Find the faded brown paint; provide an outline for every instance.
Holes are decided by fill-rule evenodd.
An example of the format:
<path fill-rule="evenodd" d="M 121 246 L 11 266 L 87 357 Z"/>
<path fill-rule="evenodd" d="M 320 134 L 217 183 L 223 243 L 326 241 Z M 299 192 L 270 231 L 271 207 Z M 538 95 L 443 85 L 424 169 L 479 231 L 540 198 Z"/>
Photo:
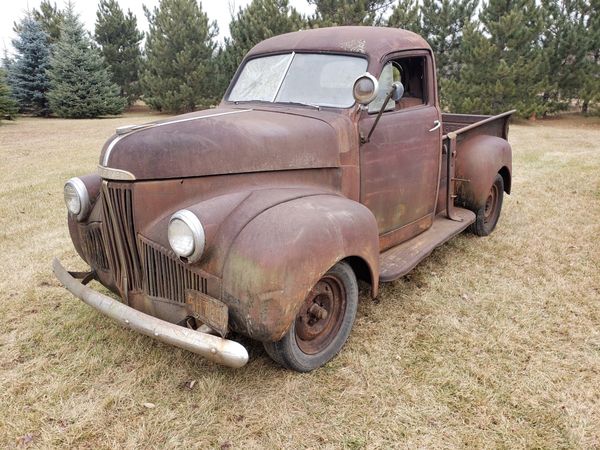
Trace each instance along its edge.
<path fill-rule="evenodd" d="M 508 135 L 508 122 L 514 110 L 494 117 L 484 116 L 454 115 L 444 115 L 444 120 L 448 120 L 448 125 L 444 126 L 444 132 L 454 128 L 457 149 L 455 179 L 457 198 L 457 203 L 470 209 L 477 209 L 483 205 L 497 173 L 508 174 L 508 178 L 505 182 L 505 191 L 510 194 L 512 170 L 512 153 L 510 145 L 507 141 Z M 447 135 L 444 142 L 448 141 Z"/>
<path fill-rule="evenodd" d="M 361 202 L 368 206 L 376 216 L 380 234 L 388 233 L 412 223 L 426 216 L 433 218 L 435 197 L 438 177 L 438 157 L 440 150 L 440 132 L 428 132 L 439 118 L 439 111 L 435 105 L 425 105 L 425 107 L 391 112 L 383 115 L 371 141 L 361 147 Z M 373 122 L 373 117 L 365 113 L 360 126 L 369 129 Z M 414 120 L 404 120 L 409 117 Z"/>
<path fill-rule="evenodd" d="M 346 53 L 358 55 L 364 55 L 371 61 L 379 61 L 388 54 L 401 51 L 410 51 L 420 49 L 431 49 L 428 44 L 421 36 L 409 31 L 395 28 L 352 26 L 306 30 L 281 35 L 262 41 L 250 50 L 246 58 L 251 58 L 261 54 L 270 53 L 280 53 L 284 51 Z"/>
<path fill-rule="evenodd" d="M 92 211 L 82 223 L 69 216 L 69 230 L 77 252 L 92 266 L 100 282 L 122 297 L 131 307 L 171 322 L 179 322 L 187 316 L 183 293 L 193 289 L 227 304 L 230 328 L 260 341 L 279 340 L 293 321 L 309 291 L 336 262 L 348 259 L 372 285 L 372 295 L 376 296 L 380 280 L 390 281 L 410 270 L 435 247 L 462 230 L 475 219 L 472 212 L 456 208 L 457 222 L 447 220 L 446 199 L 473 209 L 481 204 L 497 172 L 509 177 L 505 185 L 510 190 L 511 154 L 507 141 L 509 113 L 496 117 L 441 114 L 438 103 L 433 56 L 427 43 L 414 33 L 396 29 L 361 27 L 342 27 L 297 32 L 269 39 L 255 46 L 245 58 L 280 52 L 330 52 L 366 56 L 370 73 L 378 77 L 386 60 L 404 55 L 421 55 L 427 58 L 427 105 L 383 114 L 370 142 L 361 145 L 361 138 L 371 127 L 375 117 L 357 106 L 347 109 L 319 108 L 249 102 L 238 105 L 225 101 L 216 109 L 197 112 L 133 128 L 108 140 L 100 155 L 100 165 L 131 172 L 136 181 L 101 180 L 97 175 L 81 177 L 92 197 Z M 170 215 L 184 207 L 199 217 L 206 234 L 206 248 L 200 260 L 192 265 L 178 260 L 168 245 L 167 228 Z M 445 152 L 450 131 L 456 134 L 456 156 Z M 448 180 L 448 156 L 455 167 L 454 180 Z M 443 128 L 430 133 L 436 119 L 442 121 Z"/>
<path fill-rule="evenodd" d="M 189 114 L 171 120 L 172 124 L 164 124 L 143 128 L 122 136 L 114 136 L 105 146 L 100 158 L 100 164 L 130 172 L 139 180 L 173 178 L 188 178 L 201 176 L 281 170 L 339 167 L 341 155 L 350 150 L 339 137 L 349 133 L 352 128 L 350 119 L 335 113 L 322 111 L 317 115 L 308 110 L 293 111 L 289 108 L 270 107 L 255 104 L 251 109 L 247 107 L 237 109 L 221 108 Z M 106 157 L 107 149 L 111 147 L 110 155 Z M 240 153 L 240 145 L 246 150 Z"/>
<path fill-rule="evenodd" d="M 307 294 L 328 269 L 340 260 L 353 256 L 363 258 L 371 269 L 371 276 L 377 279 L 379 272 L 379 262 L 378 239 L 375 220 L 371 212 L 361 204 L 343 197 L 324 194 L 320 195 L 310 195 L 279 203 L 258 216 L 247 225 L 236 238 L 225 264 L 223 273 L 224 291 L 234 295 L 238 300 L 233 308 L 233 316 L 238 318 L 238 327 L 254 338 L 260 340 L 277 340 L 283 336 Z"/>

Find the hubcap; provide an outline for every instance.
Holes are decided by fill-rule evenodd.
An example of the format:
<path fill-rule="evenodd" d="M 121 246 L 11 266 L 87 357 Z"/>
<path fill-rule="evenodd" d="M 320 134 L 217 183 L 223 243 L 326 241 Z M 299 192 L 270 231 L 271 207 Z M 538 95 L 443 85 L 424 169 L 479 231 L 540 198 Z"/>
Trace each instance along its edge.
<path fill-rule="evenodd" d="M 316 354 L 324 350 L 336 336 L 342 324 L 346 308 L 346 293 L 342 283 L 336 276 L 327 275 L 322 278 L 308 294 L 298 314 L 295 324 L 296 341 L 300 349 L 307 354 Z"/>

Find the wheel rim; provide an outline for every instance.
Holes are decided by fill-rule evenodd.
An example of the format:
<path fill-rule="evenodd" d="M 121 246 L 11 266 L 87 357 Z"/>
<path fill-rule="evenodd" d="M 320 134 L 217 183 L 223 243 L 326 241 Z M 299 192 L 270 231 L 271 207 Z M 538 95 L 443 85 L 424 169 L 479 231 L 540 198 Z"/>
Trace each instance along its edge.
<path fill-rule="evenodd" d="M 342 324 L 346 309 L 346 292 L 343 284 L 337 276 L 327 275 L 322 278 L 308 294 L 296 318 L 295 327 L 296 340 L 299 348 L 306 354 L 316 354 L 325 350 L 337 334 Z"/>
<path fill-rule="evenodd" d="M 484 211 L 484 223 L 490 222 L 493 218 L 497 207 L 498 199 L 498 188 L 496 184 L 494 184 L 491 189 L 486 200 Z"/>

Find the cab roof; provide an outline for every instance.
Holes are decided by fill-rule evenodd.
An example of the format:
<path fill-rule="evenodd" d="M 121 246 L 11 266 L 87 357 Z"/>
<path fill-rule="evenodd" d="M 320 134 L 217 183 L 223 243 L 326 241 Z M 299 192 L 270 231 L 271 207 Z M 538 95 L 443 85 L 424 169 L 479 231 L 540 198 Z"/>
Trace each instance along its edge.
<path fill-rule="evenodd" d="M 266 53 L 274 53 L 286 51 L 323 52 L 338 52 L 364 54 L 375 60 L 379 60 L 386 55 L 395 51 L 430 49 L 430 47 L 422 37 L 412 32 L 396 28 L 359 26 L 342 26 L 305 30 L 279 35 L 265 40 L 259 43 L 251 49 L 247 56 L 248 57 Z"/>

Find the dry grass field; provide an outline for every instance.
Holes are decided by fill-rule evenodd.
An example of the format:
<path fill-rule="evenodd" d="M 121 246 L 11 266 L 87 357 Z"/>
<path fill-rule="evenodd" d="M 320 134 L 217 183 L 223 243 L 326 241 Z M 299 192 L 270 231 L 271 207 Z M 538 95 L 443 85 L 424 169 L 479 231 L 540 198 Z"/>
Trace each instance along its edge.
<path fill-rule="evenodd" d="M 600 448 L 600 120 L 575 117 L 513 125 L 510 138 L 514 149 L 513 195 L 506 198 L 499 227 L 488 239 L 462 235 L 436 251 L 409 276 L 383 287 L 378 301 L 368 300 L 365 288 L 352 336 L 340 355 L 321 370 L 306 375 L 284 371 L 270 361 L 260 345 L 247 342 L 252 360 L 241 370 L 227 369 L 121 328 L 68 294 L 51 275 L 51 258 L 58 255 L 69 268 L 84 268 L 69 240 L 61 189 L 66 178 L 94 171 L 101 145 L 117 126 L 150 120 L 149 115 L 131 114 L 121 118 L 97 120 L 22 119 L 0 125 L 0 344 L 0 447 L 139 448 L 416 448 Z"/>

